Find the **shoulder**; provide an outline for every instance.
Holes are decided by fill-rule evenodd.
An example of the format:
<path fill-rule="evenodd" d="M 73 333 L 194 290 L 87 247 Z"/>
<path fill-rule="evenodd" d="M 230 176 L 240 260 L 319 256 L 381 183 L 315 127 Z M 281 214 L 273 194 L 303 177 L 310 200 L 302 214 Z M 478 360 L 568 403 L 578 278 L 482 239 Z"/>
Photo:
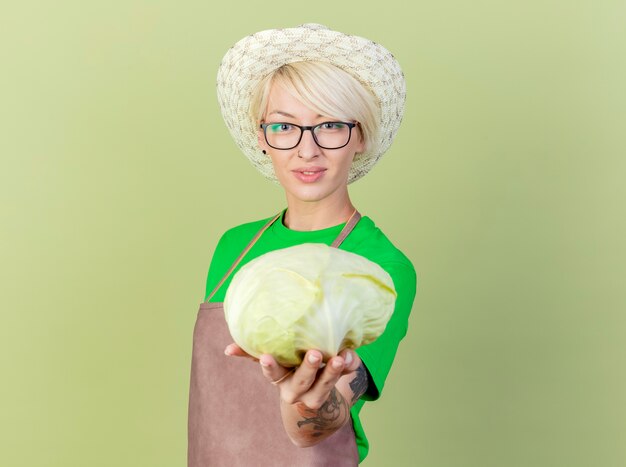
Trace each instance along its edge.
<path fill-rule="evenodd" d="M 218 248 L 229 246 L 239 246 L 242 242 L 246 244 L 271 220 L 276 216 L 272 214 L 272 216 L 258 220 L 245 223 L 238 225 L 227 230 L 223 233 L 218 243 Z"/>
<path fill-rule="evenodd" d="M 361 255 L 377 263 L 386 270 L 393 276 L 399 274 L 415 277 L 415 269 L 410 259 L 399 249 L 394 244 L 374 222 L 371 218 L 364 216 L 359 222 L 355 231 L 354 242 L 347 245 L 352 251 Z"/>
<path fill-rule="evenodd" d="M 358 254 L 376 263 L 384 269 L 391 277 L 399 297 L 403 302 L 412 303 L 416 292 L 418 279 L 414 266 L 409 258 L 398 248 L 394 244 L 374 222 L 371 218 L 364 216 L 359 222 L 353 234 L 349 236 L 345 243 L 345 249 Z"/>

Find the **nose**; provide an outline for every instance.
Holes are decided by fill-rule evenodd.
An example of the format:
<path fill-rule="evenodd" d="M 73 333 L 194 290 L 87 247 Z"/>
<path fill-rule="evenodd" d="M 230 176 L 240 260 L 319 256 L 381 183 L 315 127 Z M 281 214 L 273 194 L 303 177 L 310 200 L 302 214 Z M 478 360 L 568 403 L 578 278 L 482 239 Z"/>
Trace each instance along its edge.
<path fill-rule="evenodd" d="M 320 149 L 313 137 L 312 129 L 307 129 L 303 131 L 302 138 L 298 146 L 298 156 L 303 159 L 311 159 L 317 157 L 319 154 Z"/>

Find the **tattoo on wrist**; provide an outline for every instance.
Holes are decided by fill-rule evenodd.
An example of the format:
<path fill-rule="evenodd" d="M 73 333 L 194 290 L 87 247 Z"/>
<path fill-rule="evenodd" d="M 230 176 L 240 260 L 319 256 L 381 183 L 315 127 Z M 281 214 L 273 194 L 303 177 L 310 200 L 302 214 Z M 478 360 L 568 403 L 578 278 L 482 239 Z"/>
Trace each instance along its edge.
<path fill-rule="evenodd" d="M 353 396 L 351 401 L 353 405 L 366 391 L 368 387 L 368 378 L 367 371 L 362 363 L 357 369 L 355 378 L 349 383 L 351 389 L 353 393 Z"/>
<path fill-rule="evenodd" d="M 329 429 L 334 428 L 343 424 L 349 415 L 349 408 L 345 400 L 334 387 L 330 392 L 329 397 L 319 409 L 311 409 L 303 405 L 299 406 L 299 411 L 303 419 L 297 422 L 297 426 L 301 428 L 308 425 L 312 425 L 312 431 L 311 436 L 318 437 L 322 435 Z"/>

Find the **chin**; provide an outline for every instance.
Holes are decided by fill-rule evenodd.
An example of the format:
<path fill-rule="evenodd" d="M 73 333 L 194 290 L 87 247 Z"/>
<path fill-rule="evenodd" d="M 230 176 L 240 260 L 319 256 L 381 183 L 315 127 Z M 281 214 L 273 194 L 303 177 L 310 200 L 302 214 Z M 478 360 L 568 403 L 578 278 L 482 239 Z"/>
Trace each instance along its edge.
<path fill-rule="evenodd" d="M 292 197 L 301 201 L 308 202 L 315 202 L 320 201 L 328 197 L 329 193 L 320 192 L 319 190 L 292 190 L 289 192 Z"/>
<path fill-rule="evenodd" d="M 305 202 L 318 202 L 332 196 L 335 190 L 330 189 L 329 187 L 317 186 L 287 186 L 283 185 L 283 187 L 290 198 Z"/>

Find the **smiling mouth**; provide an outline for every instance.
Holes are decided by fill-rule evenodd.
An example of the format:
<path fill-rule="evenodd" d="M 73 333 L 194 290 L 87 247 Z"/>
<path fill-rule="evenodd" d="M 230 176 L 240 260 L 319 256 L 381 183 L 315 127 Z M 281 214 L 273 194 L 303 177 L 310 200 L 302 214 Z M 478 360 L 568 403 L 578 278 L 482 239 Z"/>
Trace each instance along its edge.
<path fill-rule="evenodd" d="M 314 183 L 322 179 L 327 169 L 322 167 L 312 167 L 308 168 L 298 169 L 293 170 L 293 173 L 297 179 L 304 183 Z"/>
<path fill-rule="evenodd" d="M 295 172 L 304 174 L 309 175 L 315 174 L 326 171 L 328 169 L 321 167 L 310 167 L 312 168 L 296 169 L 292 170 Z"/>

